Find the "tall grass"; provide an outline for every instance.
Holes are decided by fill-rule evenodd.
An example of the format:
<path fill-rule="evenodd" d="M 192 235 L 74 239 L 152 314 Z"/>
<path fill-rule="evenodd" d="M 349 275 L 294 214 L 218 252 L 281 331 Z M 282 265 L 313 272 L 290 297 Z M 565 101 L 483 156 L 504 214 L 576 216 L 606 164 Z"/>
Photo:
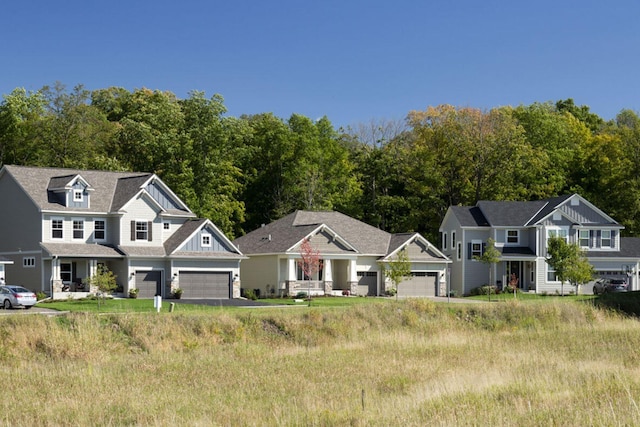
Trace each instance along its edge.
<path fill-rule="evenodd" d="M 73 313 L 62 317 L 14 316 L 0 318 L 0 372 L 5 380 L 0 413 L 0 424 L 9 425 L 375 425 L 640 425 L 640 354 L 640 332 L 637 321 L 593 306 L 561 301 L 544 304 L 505 303 L 445 306 L 421 299 L 349 307 L 206 313 L 116 314 L 102 315 Z"/>

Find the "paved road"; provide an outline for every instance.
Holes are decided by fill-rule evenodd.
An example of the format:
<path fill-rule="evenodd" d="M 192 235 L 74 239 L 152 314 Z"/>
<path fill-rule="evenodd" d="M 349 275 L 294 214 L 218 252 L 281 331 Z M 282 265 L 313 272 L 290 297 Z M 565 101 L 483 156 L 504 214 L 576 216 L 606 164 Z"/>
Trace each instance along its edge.
<path fill-rule="evenodd" d="M 49 316 L 62 314 L 68 312 L 54 310 L 37 306 L 31 307 L 31 309 L 17 308 L 7 310 L 3 309 L 0 309 L 0 315 L 6 315 L 19 314 L 23 315 L 30 314 L 36 314 L 49 315 Z"/>

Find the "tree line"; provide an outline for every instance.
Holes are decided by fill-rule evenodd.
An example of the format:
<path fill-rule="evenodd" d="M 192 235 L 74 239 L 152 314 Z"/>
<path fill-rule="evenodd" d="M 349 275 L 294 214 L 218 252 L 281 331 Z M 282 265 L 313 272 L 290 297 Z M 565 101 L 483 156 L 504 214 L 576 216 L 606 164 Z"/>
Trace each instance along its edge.
<path fill-rule="evenodd" d="M 0 107 L 0 164 L 7 164 L 123 171 L 156 172 L 199 216 L 209 218 L 231 237 L 238 236 L 298 209 L 339 211 L 390 232 L 417 231 L 436 242 L 440 222 L 449 205 L 473 205 L 479 200 L 535 200 L 577 191 L 626 227 L 625 235 L 640 235 L 640 116 L 631 110 L 622 110 L 614 120 L 606 121 L 571 99 L 487 110 L 441 105 L 407 113 L 405 121 L 377 121 L 337 130 L 326 116 L 316 121 L 295 113 L 285 120 L 269 113 L 228 117 L 222 96 L 193 91 L 184 100 L 167 91 L 140 89 L 131 91 L 117 87 L 89 91 L 80 85 L 70 90 L 60 83 L 34 91 L 17 88 L 3 97 Z"/>

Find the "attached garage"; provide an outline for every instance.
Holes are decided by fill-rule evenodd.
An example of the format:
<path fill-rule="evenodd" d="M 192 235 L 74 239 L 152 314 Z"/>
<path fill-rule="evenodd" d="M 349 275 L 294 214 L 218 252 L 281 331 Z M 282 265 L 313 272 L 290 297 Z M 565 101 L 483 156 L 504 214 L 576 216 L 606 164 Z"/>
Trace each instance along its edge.
<path fill-rule="evenodd" d="M 231 298 L 231 272 L 213 272 L 191 271 L 180 271 L 179 276 L 179 285 L 183 292 L 182 298 L 228 299 Z"/>
<path fill-rule="evenodd" d="M 154 270 L 150 271 L 135 271 L 135 286 L 139 291 L 138 298 L 151 298 L 161 293 L 161 284 L 162 272 L 158 270 Z"/>
<path fill-rule="evenodd" d="M 419 297 L 436 296 L 436 291 L 437 273 L 423 272 L 412 272 L 411 277 L 400 283 L 398 287 L 398 297 Z"/>
<path fill-rule="evenodd" d="M 373 271 L 374 272 L 368 271 L 370 272 L 358 272 L 358 295 L 373 296 L 377 296 L 377 272 Z"/>

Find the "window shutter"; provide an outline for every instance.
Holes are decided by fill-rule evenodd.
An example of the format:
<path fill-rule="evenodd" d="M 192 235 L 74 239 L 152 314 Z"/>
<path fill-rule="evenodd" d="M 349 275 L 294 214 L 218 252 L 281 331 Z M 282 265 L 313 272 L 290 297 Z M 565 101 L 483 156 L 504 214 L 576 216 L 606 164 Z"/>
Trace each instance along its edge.
<path fill-rule="evenodd" d="M 601 232 L 602 231 L 598 230 L 596 232 L 596 247 L 599 248 L 601 247 Z"/>
<path fill-rule="evenodd" d="M 613 230 L 611 232 L 611 248 L 615 248 L 616 236 L 616 232 L 617 231 Z"/>
<path fill-rule="evenodd" d="M 468 242 L 468 248 L 467 259 L 472 259 L 472 243 L 470 242 Z"/>
<path fill-rule="evenodd" d="M 147 233 L 148 231 L 148 241 L 152 241 L 152 224 L 154 224 L 150 221 L 149 221 L 147 226 L 148 228 Z"/>
<path fill-rule="evenodd" d="M 482 250 L 481 255 L 483 255 L 485 253 L 486 249 L 486 243 L 482 243 Z"/>
<path fill-rule="evenodd" d="M 131 221 L 131 241 L 135 241 L 136 239 L 136 223 L 135 221 Z"/>

